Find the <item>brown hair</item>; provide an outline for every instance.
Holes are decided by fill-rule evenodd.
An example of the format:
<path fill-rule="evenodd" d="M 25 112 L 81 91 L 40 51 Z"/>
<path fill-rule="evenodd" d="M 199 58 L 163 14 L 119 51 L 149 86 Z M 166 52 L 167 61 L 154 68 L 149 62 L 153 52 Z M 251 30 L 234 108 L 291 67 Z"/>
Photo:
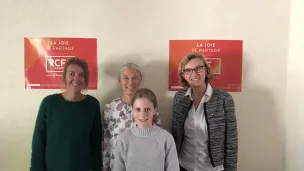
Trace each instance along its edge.
<path fill-rule="evenodd" d="M 183 74 L 185 67 L 190 60 L 194 59 L 198 59 L 202 60 L 206 73 L 205 83 L 209 83 L 213 78 L 211 67 L 208 64 L 203 56 L 197 53 L 191 53 L 184 56 L 179 65 L 178 70 L 178 74 L 180 79 L 179 81 L 182 87 L 190 87 L 189 83 L 184 79 Z"/>
<path fill-rule="evenodd" d="M 84 74 L 85 82 L 86 87 L 88 87 L 89 79 L 89 71 L 87 62 L 84 60 L 76 57 L 72 57 L 70 58 L 69 58 L 64 68 L 64 70 L 62 78 L 63 81 L 66 85 L 65 80 L 68 66 L 72 64 L 75 64 L 81 67 L 84 73 L 82 74 Z"/>
<path fill-rule="evenodd" d="M 149 89 L 145 88 L 142 88 L 138 89 L 135 93 L 132 98 L 132 106 L 133 106 L 136 100 L 140 98 L 145 98 L 149 100 L 153 105 L 154 108 L 157 108 L 158 104 L 157 103 L 156 94 L 155 96 L 154 92 Z M 156 113 L 155 115 L 154 113 L 153 117 L 153 121 L 152 119 L 153 124 L 157 123 L 159 119 L 159 118 Z"/>

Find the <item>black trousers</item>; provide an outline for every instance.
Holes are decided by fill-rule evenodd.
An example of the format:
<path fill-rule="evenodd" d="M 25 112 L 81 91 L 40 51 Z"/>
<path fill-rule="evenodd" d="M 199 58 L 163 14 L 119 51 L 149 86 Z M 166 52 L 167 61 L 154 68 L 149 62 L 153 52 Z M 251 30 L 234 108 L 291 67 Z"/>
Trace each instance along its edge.
<path fill-rule="evenodd" d="M 180 171 L 187 171 L 187 170 L 180 166 Z"/>

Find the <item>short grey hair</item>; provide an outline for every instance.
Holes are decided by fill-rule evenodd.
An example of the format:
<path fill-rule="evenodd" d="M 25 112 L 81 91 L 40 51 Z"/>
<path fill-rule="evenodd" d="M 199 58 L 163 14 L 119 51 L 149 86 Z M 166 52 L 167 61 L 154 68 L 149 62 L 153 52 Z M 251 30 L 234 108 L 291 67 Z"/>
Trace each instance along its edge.
<path fill-rule="evenodd" d="M 142 79 L 142 73 L 138 65 L 134 63 L 130 62 L 127 63 L 123 64 L 120 69 L 118 75 L 118 81 L 120 81 L 120 78 L 123 71 L 124 73 L 124 70 L 131 68 L 132 68 L 136 69 Z"/>

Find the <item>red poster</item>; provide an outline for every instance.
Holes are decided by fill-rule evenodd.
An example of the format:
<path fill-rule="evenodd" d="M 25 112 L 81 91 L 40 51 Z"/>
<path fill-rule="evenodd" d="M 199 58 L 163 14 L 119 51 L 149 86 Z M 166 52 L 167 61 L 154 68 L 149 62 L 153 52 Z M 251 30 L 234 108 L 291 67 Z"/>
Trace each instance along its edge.
<path fill-rule="evenodd" d="M 242 48 L 243 40 L 170 40 L 169 59 L 169 91 L 177 91 L 182 89 L 179 83 L 178 70 L 178 66 L 182 58 L 186 55 L 193 52 L 199 53 L 203 55 L 212 69 L 214 77 L 210 84 L 213 86 L 229 92 L 241 92 L 242 80 Z"/>
<path fill-rule="evenodd" d="M 73 57 L 74 56 L 86 60 L 88 64 L 90 76 L 89 81 L 89 85 L 88 89 L 97 89 L 97 73 L 98 75 L 97 66 L 97 40 L 92 38 L 54 38 L 46 37 L 48 38 L 36 37 L 24 37 L 24 50 L 25 72 L 25 89 L 62 89 L 62 76 L 64 67 L 69 57 Z"/>

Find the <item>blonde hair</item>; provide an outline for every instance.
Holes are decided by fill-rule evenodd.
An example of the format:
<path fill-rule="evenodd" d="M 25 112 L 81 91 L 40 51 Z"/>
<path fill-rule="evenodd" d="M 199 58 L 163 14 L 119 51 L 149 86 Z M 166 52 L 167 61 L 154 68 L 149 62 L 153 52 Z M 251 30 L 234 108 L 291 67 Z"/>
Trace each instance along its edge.
<path fill-rule="evenodd" d="M 157 103 L 156 94 L 155 96 L 154 92 L 149 89 L 145 88 L 142 88 L 138 89 L 135 93 L 132 98 L 132 106 L 133 106 L 136 100 L 140 98 L 145 98 L 149 100 L 153 105 L 154 108 L 157 108 L 158 104 Z M 158 122 L 159 118 L 156 113 L 155 115 L 154 113 L 152 123 L 154 124 Z"/>
<path fill-rule="evenodd" d="M 208 64 L 203 56 L 197 53 L 191 53 L 184 56 L 179 65 L 178 69 L 179 81 L 182 87 L 190 87 L 189 83 L 184 79 L 183 75 L 185 67 L 188 63 L 190 60 L 194 59 L 198 59 L 202 60 L 204 68 L 205 68 L 206 74 L 205 83 L 209 83 L 213 78 L 213 76 L 211 68 Z"/>

